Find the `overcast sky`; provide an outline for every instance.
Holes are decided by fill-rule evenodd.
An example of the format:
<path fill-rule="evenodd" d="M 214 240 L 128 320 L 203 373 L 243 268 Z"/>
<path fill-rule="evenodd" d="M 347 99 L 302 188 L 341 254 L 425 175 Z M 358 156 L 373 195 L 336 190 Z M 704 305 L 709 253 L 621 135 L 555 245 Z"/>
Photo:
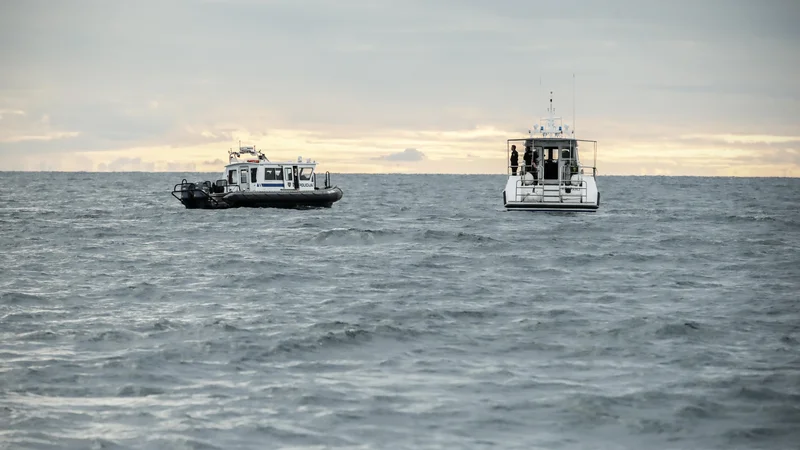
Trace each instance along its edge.
<path fill-rule="evenodd" d="M 598 165 L 601 174 L 655 174 L 800 176 L 800 2 L 785 0 L 650 1 L 422 0 L 241 0 L 81 1 L 13 0 L 0 2 L 0 170 L 174 170 L 221 171 L 227 152 L 238 140 L 259 146 L 271 159 L 313 158 L 331 172 L 401 172 L 506 173 L 506 139 L 521 137 L 546 112 L 548 93 L 552 90 L 557 113 L 576 128 L 579 138 L 599 140 Z M 573 120 L 573 73 L 577 115 Z"/>

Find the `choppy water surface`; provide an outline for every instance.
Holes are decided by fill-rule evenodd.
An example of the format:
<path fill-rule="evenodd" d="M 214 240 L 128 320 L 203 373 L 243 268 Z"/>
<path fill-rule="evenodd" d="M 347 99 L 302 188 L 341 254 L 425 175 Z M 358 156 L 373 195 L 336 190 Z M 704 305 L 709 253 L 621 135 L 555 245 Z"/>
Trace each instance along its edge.
<path fill-rule="evenodd" d="M 2 265 L 0 280 L 0 448 L 252 448 L 757 449 L 795 449 L 800 441 L 800 310 L 797 299 L 800 276 L 800 180 L 602 177 L 602 210 L 593 215 L 504 212 L 501 204 L 502 176 L 335 175 L 346 195 L 331 209 L 295 211 L 260 209 L 189 211 L 168 193 L 185 174 L 0 173 L 5 191 L 0 203 Z M 188 174 L 189 179 L 208 179 L 211 175 Z"/>

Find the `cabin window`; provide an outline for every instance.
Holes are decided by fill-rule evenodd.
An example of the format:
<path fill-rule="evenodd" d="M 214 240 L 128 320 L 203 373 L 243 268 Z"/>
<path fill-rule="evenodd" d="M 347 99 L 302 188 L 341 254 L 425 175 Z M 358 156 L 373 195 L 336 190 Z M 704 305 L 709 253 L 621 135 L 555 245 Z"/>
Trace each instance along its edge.
<path fill-rule="evenodd" d="M 280 168 L 275 168 L 274 171 L 274 179 L 277 180 L 283 180 L 283 176 L 282 169 Z"/>
<path fill-rule="evenodd" d="M 313 168 L 309 167 L 303 167 L 300 169 L 299 178 L 301 180 L 311 180 L 311 177 L 313 172 Z"/>
<path fill-rule="evenodd" d="M 288 181 L 292 181 L 293 180 L 292 175 L 292 171 L 290 170 L 286 172 L 286 178 Z"/>
<path fill-rule="evenodd" d="M 257 181 L 257 168 L 251 168 L 251 181 L 252 183 L 256 183 Z"/>
<path fill-rule="evenodd" d="M 273 168 L 265 168 L 264 173 L 264 180 L 267 181 L 276 180 L 275 173 L 275 169 Z"/>
<path fill-rule="evenodd" d="M 247 169 L 241 169 L 240 172 L 240 184 L 247 184 L 248 182 L 248 178 Z"/>
<path fill-rule="evenodd" d="M 228 173 L 228 184 L 235 184 L 234 178 L 235 176 L 235 170 L 230 170 Z"/>

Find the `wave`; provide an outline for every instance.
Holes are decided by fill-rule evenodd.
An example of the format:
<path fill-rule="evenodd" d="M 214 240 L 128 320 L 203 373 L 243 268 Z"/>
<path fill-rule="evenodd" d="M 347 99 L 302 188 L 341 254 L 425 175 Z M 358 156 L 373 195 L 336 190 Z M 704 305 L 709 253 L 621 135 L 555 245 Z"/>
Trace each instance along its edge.
<path fill-rule="evenodd" d="M 17 339 L 23 341 L 50 341 L 57 340 L 59 337 L 58 333 L 50 330 L 40 330 L 19 334 L 17 335 Z"/>
<path fill-rule="evenodd" d="M 765 448 L 755 445 L 770 442 L 770 447 L 787 449 L 792 448 L 796 448 L 798 440 L 800 437 L 795 423 L 781 426 L 772 424 L 756 425 L 746 425 L 725 431 L 723 435 L 728 441 L 730 445 L 740 446 L 744 442 L 751 443 L 754 448 Z"/>
<path fill-rule="evenodd" d="M 423 241 L 442 242 L 456 242 L 462 244 L 487 244 L 500 242 L 499 240 L 489 236 L 473 233 L 469 233 L 461 231 L 453 231 L 431 230 L 429 229 L 415 235 Z"/>
<path fill-rule="evenodd" d="M 682 337 L 693 334 L 700 328 L 700 325 L 694 322 L 675 322 L 661 325 L 654 331 L 654 336 L 663 338 L 676 337 Z"/>
<path fill-rule="evenodd" d="M 124 386 L 119 389 L 117 395 L 120 397 L 147 397 L 147 396 L 164 394 L 165 390 L 161 388 L 150 386 L 141 386 L 128 384 Z"/>
<path fill-rule="evenodd" d="M 763 213 L 752 213 L 748 214 L 728 214 L 721 217 L 722 221 L 727 222 L 774 222 L 778 220 L 777 218 L 771 215 Z"/>
<path fill-rule="evenodd" d="M 331 351 L 362 346 L 385 340 L 398 341 L 405 341 L 418 338 L 424 333 L 428 333 L 428 330 L 397 324 L 381 323 L 367 327 L 355 324 L 333 322 L 316 324 L 306 329 L 306 334 L 297 336 L 285 337 L 271 344 L 265 344 L 253 343 L 245 347 L 239 346 L 237 351 L 243 351 L 244 355 L 239 356 L 235 359 L 235 363 L 250 362 L 262 362 L 270 359 L 288 357 L 296 358 L 319 353 L 326 354 Z"/>
<path fill-rule="evenodd" d="M 111 330 L 96 331 L 89 335 L 90 336 L 84 340 L 87 342 L 92 342 L 96 343 L 103 342 L 115 342 L 119 343 L 130 342 L 142 338 L 142 335 L 133 331 L 125 329 L 115 329 Z"/>
<path fill-rule="evenodd" d="M 403 240 L 403 234 L 398 232 L 386 230 L 377 230 L 353 228 L 336 228 L 318 233 L 312 240 L 317 244 L 332 245 L 370 245 L 397 242 Z"/>
<path fill-rule="evenodd" d="M 114 213 L 112 210 L 102 209 L 96 209 L 92 208 L 90 209 L 86 209 L 78 210 L 74 211 L 74 219 L 101 219 L 107 217 L 114 217 Z"/>
<path fill-rule="evenodd" d="M 109 294 L 125 297 L 146 298 L 144 297 L 158 296 L 163 295 L 160 286 L 147 282 L 141 282 L 132 284 L 115 288 L 110 291 Z"/>
<path fill-rule="evenodd" d="M 495 238 L 485 235 L 460 231 L 446 231 L 429 229 L 416 231 L 406 230 L 346 228 L 336 228 L 320 232 L 312 238 L 314 243 L 329 245 L 370 245 L 403 242 L 415 243 L 424 242 L 472 244 L 489 244 L 502 242 Z"/>
<path fill-rule="evenodd" d="M 0 304 L 13 305 L 39 304 L 50 303 L 46 296 L 39 295 L 35 295 L 18 292 L 4 292 L 0 294 Z"/>

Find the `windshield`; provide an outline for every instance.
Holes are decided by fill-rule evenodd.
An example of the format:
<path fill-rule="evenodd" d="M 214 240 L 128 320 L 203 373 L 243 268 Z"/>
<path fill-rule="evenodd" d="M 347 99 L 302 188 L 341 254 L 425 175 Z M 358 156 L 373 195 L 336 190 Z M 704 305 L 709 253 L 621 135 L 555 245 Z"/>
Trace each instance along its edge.
<path fill-rule="evenodd" d="M 309 167 L 302 167 L 300 171 L 299 178 L 301 180 L 310 180 L 313 172 L 313 168 Z"/>

